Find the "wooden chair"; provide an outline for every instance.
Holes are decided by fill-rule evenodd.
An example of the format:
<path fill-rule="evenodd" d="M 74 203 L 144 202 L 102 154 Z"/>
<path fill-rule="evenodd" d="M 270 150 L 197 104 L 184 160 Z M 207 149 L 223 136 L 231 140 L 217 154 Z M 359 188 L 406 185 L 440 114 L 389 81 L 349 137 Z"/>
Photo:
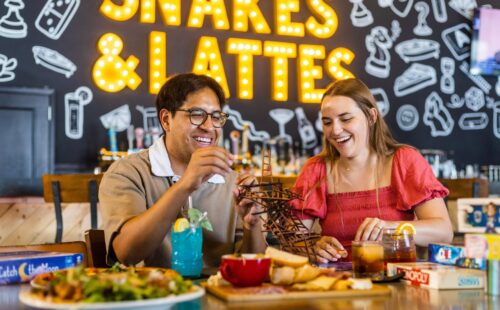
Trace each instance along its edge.
<path fill-rule="evenodd" d="M 74 241 L 72 242 L 55 243 L 43 244 L 23 245 L 9 246 L 0 246 L 0 253 L 10 252 L 31 251 L 51 252 L 74 253 L 79 253 L 83 254 L 84 258 L 83 262 L 84 266 L 93 267 L 92 262 L 89 262 L 87 251 L 87 246 L 85 242 L 81 241 Z"/>
<path fill-rule="evenodd" d="M 61 175 L 47 174 L 42 177 L 44 201 L 54 203 L 56 223 L 56 232 L 55 243 L 59 243 L 62 241 L 63 229 L 63 223 L 61 203 L 90 203 L 91 228 L 96 230 L 98 225 L 97 216 L 98 188 L 103 174 L 65 174 Z"/>
<path fill-rule="evenodd" d="M 104 230 L 92 229 L 85 231 L 85 240 L 87 247 L 87 258 L 89 265 L 96 267 L 108 267 L 106 263 L 106 255 L 107 251 L 105 243 L 105 239 Z"/>

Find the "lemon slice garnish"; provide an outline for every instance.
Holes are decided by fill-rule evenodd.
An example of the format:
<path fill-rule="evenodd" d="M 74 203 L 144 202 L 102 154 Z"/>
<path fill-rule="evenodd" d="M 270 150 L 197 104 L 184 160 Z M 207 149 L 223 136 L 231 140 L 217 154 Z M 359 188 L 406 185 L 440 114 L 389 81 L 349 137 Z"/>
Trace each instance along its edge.
<path fill-rule="evenodd" d="M 409 223 L 400 223 L 396 228 L 396 233 L 399 234 L 403 234 L 405 233 L 409 235 L 414 235 L 416 234 L 416 230 L 413 224 Z"/>
<path fill-rule="evenodd" d="M 174 232 L 181 232 L 190 227 L 190 225 L 189 221 L 185 218 L 179 218 L 175 221 L 174 225 L 173 230 L 174 228 Z"/>

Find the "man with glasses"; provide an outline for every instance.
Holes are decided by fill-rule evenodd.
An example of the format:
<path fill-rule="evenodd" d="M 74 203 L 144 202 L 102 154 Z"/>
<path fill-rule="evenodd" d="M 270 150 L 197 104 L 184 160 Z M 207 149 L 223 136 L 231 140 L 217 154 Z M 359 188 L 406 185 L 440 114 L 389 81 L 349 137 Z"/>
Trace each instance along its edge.
<path fill-rule="evenodd" d="M 217 267 L 223 254 L 233 253 L 235 249 L 234 241 L 238 214 L 242 220 L 243 227 L 242 252 L 262 252 L 266 248 L 260 221 L 254 213 L 257 206 L 250 201 L 238 199 L 238 184 L 249 184 L 254 181 L 252 177 L 239 175 L 230 168 L 233 158 L 229 151 L 217 146 L 217 140 L 221 139 L 222 129 L 228 117 L 222 110 L 225 100 L 224 92 L 215 80 L 207 76 L 188 73 L 173 76 L 162 87 L 156 99 L 156 106 L 160 123 L 165 134 L 148 149 L 115 162 L 105 174 L 100 185 L 99 197 L 108 250 L 108 265 L 117 261 L 129 265 L 144 261 L 145 265 L 170 267 L 170 229 L 178 216 L 186 213 L 190 196 L 194 208 L 206 213 L 214 228 L 212 232 L 204 231 L 203 258 L 205 267 Z"/>

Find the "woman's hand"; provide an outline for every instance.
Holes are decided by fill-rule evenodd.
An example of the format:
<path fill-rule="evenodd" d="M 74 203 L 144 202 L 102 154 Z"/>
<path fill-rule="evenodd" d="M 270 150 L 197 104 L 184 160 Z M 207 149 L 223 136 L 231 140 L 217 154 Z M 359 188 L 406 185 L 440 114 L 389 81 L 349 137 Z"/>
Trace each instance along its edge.
<path fill-rule="evenodd" d="M 332 262 L 336 261 L 342 257 L 346 257 L 347 253 L 342 245 L 336 238 L 329 236 L 322 236 L 316 243 L 316 259 L 318 263 L 325 263 Z"/>
<path fill-rule="evenodd" d="M 384 227 L 385 228 L 389 228 L 389 222 L 387 222 L 378 218 L 365 218 L 361 225 L 359 226 L 355 236 L 355 241 L 366 240 L 381 240 Z"/>

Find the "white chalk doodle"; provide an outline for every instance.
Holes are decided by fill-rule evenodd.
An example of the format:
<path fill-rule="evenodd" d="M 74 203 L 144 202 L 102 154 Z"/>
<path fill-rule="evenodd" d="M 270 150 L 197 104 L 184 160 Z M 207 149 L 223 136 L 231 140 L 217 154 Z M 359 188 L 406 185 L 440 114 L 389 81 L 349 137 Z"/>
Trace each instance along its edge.
<path fill-rule="evenodd" d="M 456 60 L 463 60 L 470 55 L 471 29 L 469 25 L 465 23 L 462 23 L 446 29 L 440 34 L 444 42 Z"/>
<path fill-rule="evenodd" d="M 308 120 L 302 107 L 297 107 L 295 110 L 298 126 L 298 130 L 301 140 L 303 148 L 308 149 L 312 149 L 317 146 L 318 140 L 312 123 Z"/>
<path fill-rule="evenodd" d="M 500 76 L 498 76 L 497 79 L 497 81 L 495 85 L 495 91 L 498 96 L 500 96 Z"/>
<path fill-rule="evenodd" d="M 77 11 L 80 4 L 80 0 L 48 0 L 40 12 L 35 22 L 35 27 L 42 33 L 51 39 L 58 40 L 68 26 Z"/>
<path fill-rule="evenodd" d="M 417 91 L 431 85 L 435 84 L 437 81 L 436 72 L 435 68 L 430 66 L 417 63 L 412 63 L 412 65 L 401 75 L 396 78 L 394 85 L 394 89 L 395 95 L 399 97 L 404 96 Z"/>
<path fill-rule="evenodd" d="M 439 59 L 440 50 L 440 44 L 434 40 L 414 38 L 414 39 L 407 40 L 399 43 L 395 46 L 395 50 L 400 57 L 407 63 L 414 61 L 418 61 L 425 60 L 431 58 Z"/>
<path fill-rule="evenodd" d="M 16 58 L 11 58 L 9 59 L 6 55 L 0 54 L 0 82 L 6 82 L 11 81 L 15 79 L 15 73 L 13 70 L 17 67 L 18 63 Z"/>
<path fill-rule="evenodd" d="M 82 86 L 78 88 L 73 92 L 66 93 L 64 98 L 65 104 L 65 133 L 68 138 L 73 139 L 80 139 L 83 135 L 83 129 L 84 111 L 83 107 L 91 102 L 93 97 L 92 91 L 86 86 Z"/>
<path fill-rule="evenodd" d="M 136 110 L 140 112 L 142 114 L 143 120 L 143 129 L 146 133 L 150 131 L 153 128 L 160 128 L 159 119 L 158 121 L 157 111 L 155 107 L 144 107 L 140 105 L 136 105 Z"/>
<path fill-rule="evenodd" d="M 448 57 L 442 57 L 440 60 L 440 67 L 442 75 L 441 74 L 440 83 L 440 89 L 443 93 L 448 94 L 453 94 L 455 91 L 455 81 L 453 76 L 455 72 L 455 62 L 452 58 Z"/>
<path fill-rule="evenodd" d="M 448 3 L 449 6 L 457 12 L 468 19 L 472 19 L 474 10 L 477 6 L 476 0 L 450 0 Z"/>
<path fill-rule="evenodd" d="M 27 37 L 27 25 L 26 23 L 20 14 L 20 10 L 26 6 L 22 0 L 10 0 L 4 2 L 4 4 L 8 10 L 6 14 L 0 18 L 0 36 L 16 39 L 23 38 Z"/>
<path fill-rule="evenodd" d="M 486 113 L 482 112 L 477 112 L 475 113 L 466 113 L 462 114 L 458 122 L 459 127 L 463 130 L 479 130 L 483 129 L 487 127 L 489 121 L 488 116 Z"/>
<path fill-rule="evenodd" d="M 320 110 L 318 113 L 318 116 L 315 122 L 315 126 L 316 130 L 317 130 L 322 133 L 323 132 L 322 119 L 322 115 Z"/>
<path fill-rule="evenodd" d="M 458 95 L 456 94 L 452 94 L 450 100 L 452 102 L 448 103 L 447 102 L 447 107 L 455 109 L 461 108 L 465 104 L 465 100 Z"/>
<path fill-rule="evenodd" d="M 380 88 L 373 88 L 375 89 L 370 89 L 370 90 L 376 101 L 377 105 L 378 108 L 383 118 L 384 117 L 385 117 L 389 111 L 390 107 L 388 97 L 384 89 Z"/>
<path fill-rule="evenodd" d="M 500 102 L 496 102 L 493 107 L 492 109 L 493 121 L 493 132 L 495 136 L 499 139 L 500 139 Z"/>
<path fill-rule="evenodd" d="M 33 46 L 32 50 L 35 61 L 35 63 L 40 65 L 55 72 L 62 74 L 67 78 L 71 77 L 77 69 L 76 65 L 71 61 L 67 58 L 56 51 L 45 47 L 39 46 Z"/>
<path fill-rule="evenodd" d="M 464 95 L 465 101 L 466 106 L 470 109 L 477 112 L 479 110 L 485 105 L 485 98 L 484 94 L 480 89 L 475 86 L 472 86 L 466 91 Z"/>
<path fill-rule="evenodd" d="M 415 9 L 418 13 L 417 18 L 417 24 L 413 29 L 413 31 L 415 35 L 424 36 L 428 36 L 432 34 L 432 30 L 428 25 L 426 20 L 428 16 L 430 11 L 429 6 L 428 4 L 422 1 L 420 1 L 415 4 Z"/>
<path fill-rule="evenodd" d="M 465 61 L 461 63 L 459 67 L 462 72 L 480 88 L 488 95 L 492 87 L 482 76 L 470 74 L 469 68 L 469 64 Z"/>
<path fill-rule="evenodd" d="M 405 17 L 409 14 L 413 5 L 413 0 L 394 0 L 390 2 L 390 7 L 393 12 L 400 17 L 404 18 Z"/>
<path fill-rule="evenodd" d="M 353 2 L 353 7 L 350 14 L 350 18 L 353 26 L 358 27 L 365 27 L 373 23 L 373 18 L 372 14 L 363 3 L 364 0 L 349 0 L 352 4 Z"/>
<path fill-rule="evenodd" d="M 431 128 L 431 137 L 448 136 L 453 131 L 454 125 L 454 121 L 449 112 L 443 103 L 442 98 L 437 94 L 434 90 L 425 100 L 425 111 L 423 117 L 423 123 Z"/>
<path fill-rule="evenodd" d="M 432 4 L 433 14 L 437 22 L 442 23 L 446 22 L 448 20 L 447 11 L 446 7 L 445 0 L 432 0 Z"/>
<path fill-rule="evenodd" d="M 277 141 L 281 138 L 282 138 L 286 139 L 289 144 L 292 144 L 293 142 L 291 135 L 287 134 L 285 130 L 285 126 L 294 116 L 295 115 L 293 111 L 288 109 L 280 108 L 276 108 L 278 109 L 273 109 L 269 111 L 269 114 L 274 121 L 279 124 L 279 134 L 272 138 Z"/>
<path fill-rule="evenodd" d="M 400 129 L 404 131 L 410 131 L 416 128 L 419 122 L 419 115 L 418 111 L 414 106 L 409 104 L 406 104 L 401 106 L 398 110 L 396 114 L 396 121 Z"/>
<path fill-rule="evenodd" d="M 248 135 L 248 139 L 252 141 L 266 142 L 270 139 L 270 135 L 268 132 L 261 130 L 259 131 L 255 129 L 254 123 L 247 120 L 243 120 L 240 112 L 236 110 L 230 108 L 228 104 L 223 107 L 223 112 L 229 114 L 228 120 L 230 120 L 235 128 L 239 130 L 243 130 L 245 123 L 248 125 L 249 132 Z"/>
<path fill-rule="evenodd" d="M 100 120 L 103 126 L 107 129 L 112 129 L 116 132 L 121 132 L 127 130 L 131 124 L 131 113 L 128 104 L 125 104 L 121 106 L 101 116 L 100 115 Z"/>
<path fill-rule="evenodd" d="M 369 34 L 365 38 L 365 45 L 369 53 L 367 60 L 366 58 L 365 70 L 372 75 L 381 78 L 385 78 L 389 77 L 391 56 L 389 50 L 393 44 L 393 40 L 389 34 L 389 31 L 384 26 L 377 26 L 372 28 Z"/>

